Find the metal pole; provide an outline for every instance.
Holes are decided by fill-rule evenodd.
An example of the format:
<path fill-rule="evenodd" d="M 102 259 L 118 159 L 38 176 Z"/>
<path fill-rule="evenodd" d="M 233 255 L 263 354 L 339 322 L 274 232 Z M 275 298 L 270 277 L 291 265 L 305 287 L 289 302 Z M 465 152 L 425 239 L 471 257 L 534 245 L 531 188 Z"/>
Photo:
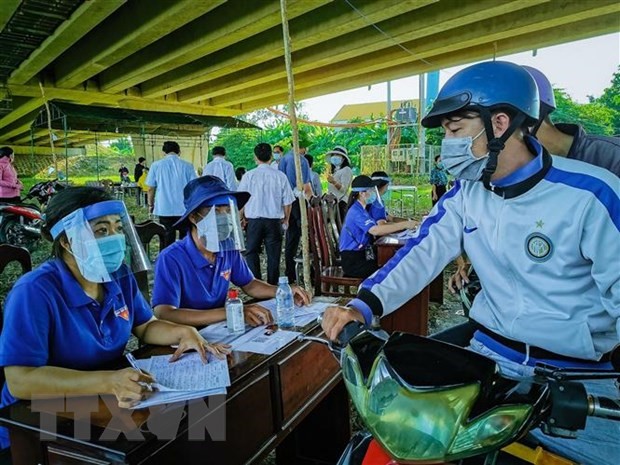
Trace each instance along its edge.
<path fill-rule="evenodd" d="M 425 129 L 421 123 L 423 117 L 423 113 L 426 105 L 425 100 L 425 74 L 419 74 L 419 96 L 418 139 L 418 161 L 417 174 L 419 175 L 420 167 L 419 169 L 420 156 L 423 162 L 426 169 L 425 137 Z"/>
<path fill-rule="evenodd" d="M 66 115 L 63 115 L 63 128 L 64 132 L 65 154 L 65 171 L 66 173 L 65 184 L 68 185 L 69 181 L 68 156 L 68 134 L 67 119 Z"/>
<path fill-rule="evenodd" d="M 95 132 L 95 145 L 96 159 L 97 175 L 97 179 L 98 183 L 100 179 L 100 168 L 99 164 L 98 141 L 98 134 L 99 133 Z"/>
<path fill-rule="evenodd" d="M 46 98 L 43 85 L 41 81 L 39 81 L 39 85 L 41 92 L 44 105 L 46 111 L 47 121 L 47 126 L 49 135 L 51 151 L 52 151 L 52 155 L 56 176 L 58 176 L 58 164 L 54 144 L 52 126 L 52 118 L 49 103 Z"/>
<path fill-rule="evenodd" d="M 287 75 L 289 111 L 293 140 L 293 150 L 294 154 L 297 188 L 301 193 L 298 200 L 301 214 L 301 224 L 302 234 L 301 239 L 303 263 L 303 276 L 304 286 L 309 293 L 312 290 L 309 258 L 308 221 L 301 168 L 301 159 L 299 155 L 299 139 L 297 121 L 295 106 L 295 88 L 291 54 L 292 54 L 291 40 L 289 32 L 287 12 L 287 0 L 280 0 L 283 34 L 284 52 Z"/>
<path fill-rule="evenodd" d="M 151 156 L 152 156 L 151 160 L 151 164 L 153 164 L 155 160 L 154 150 L 154 146 L 155 144 L 153 135 L 150 136 L 151 148 Z"/>
<path fill-rule="evenodd" d="M 388 154 L 390 147 L 392 135 L 391 137 L 391 116 L 392 112 L 391 91 L 391 81 L 387 81 L 387 140 Z"/>

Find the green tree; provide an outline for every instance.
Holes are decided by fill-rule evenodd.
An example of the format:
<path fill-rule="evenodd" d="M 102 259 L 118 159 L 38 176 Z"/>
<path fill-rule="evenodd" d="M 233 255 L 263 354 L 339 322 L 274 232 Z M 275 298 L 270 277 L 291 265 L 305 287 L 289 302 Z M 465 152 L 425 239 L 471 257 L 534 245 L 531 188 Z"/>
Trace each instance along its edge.
<path fill-rule="evenodd" d="M 247 169 L 251 169 L 255 167 L 254 156 L 253 150 L 257 143 L 263 142 L 263 130 L 249 129 L 222 129 L 217 135 L 214 142 L 210 145 L 220 145 L 225 147 L 227 152 L 227 158 L 231 161 L 235 168 L 240 167 L 244 167 Z M 209 162 L 211 158 L 209 154 Z"/>
<path fill-rule="evenodd" d="M 574 102 L 568 93 L 563 89 L 554 89 L 554 94 L 556 102 L 556 109 L 551 115 L 552 120 L 556 123 L 570 123 L 582 125 L 587 133 L 605 135 L 612 135 L 614 132 L 613 126 L 614 110 L 597 100 L 592 101 L 586 104 L 581 104 Z"/>
<path fill-rule="evenodd" d="M 604 89 L 603 94 L 597 99 L 591 99 L 595 103 L 602 105 L 611 111 L 611 119 L 612 133 L 616 135 L 620 135 L 620 65 L 617 72 L 613 74 L 610 87 Z"/>
<path fill-rule="evenodd" d="M 126 155 L 134 155 L 134 151 L 133 146 L 131 140 L 127 137 L 122 137 L 110 143 L 111 150 L 119 154 Z"/>

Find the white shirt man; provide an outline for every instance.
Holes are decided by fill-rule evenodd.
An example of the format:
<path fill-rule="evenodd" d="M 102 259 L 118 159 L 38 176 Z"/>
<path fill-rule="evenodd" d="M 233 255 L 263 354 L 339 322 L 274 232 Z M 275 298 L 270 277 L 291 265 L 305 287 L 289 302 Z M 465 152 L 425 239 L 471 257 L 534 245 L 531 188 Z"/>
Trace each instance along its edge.
<path fill-rule="evenodd" d="M 259 252 L 264 241 L 267 258 L 267 281 L 271 284 L 277 284 L 279 275 L 279 268 L 283 230 L 288 228 L 291 205 L 295 199 L 286 175 L 278 170 L 272 169 L 270 165 L 272 154 L 270 144 L 260 143 L 254 149 L 257 168 L 249 171 L 242 178 L 238 190 L 250 192 L 251 198 L 245 206 L 242 215 L 247 221 L 247 244 L 245 256 L 248 265 L 257 279 L 261 279 Z"/>
<path fill-rule="evenodd" d="M 175 241 L 175 231 L 172 226 L 184 213 L 183 196 L 183 190 L 186 184 L 197 176 L 192 164 L 179 158 L 180 150 L 178 143 L 171 141 L 166 141 L 163 146 L 164 158 L 153 163 L 148 173 L 145 184 L 149 187 L 148 196 L 149 211 L 159 217 L 159 222 L 167 228 L 166 241 L 167 245 Z M 180 231 L 180 237 L 185 236 L 185 231 Z"/>
<path fill-rule="evenodd" d="M 226 185 L 229 190 L 236 191 L 237 189 L 237 184 L 233 164 L 225 159 L 226 151 L 224 147 L 220 146 L 217 146 L 212 149 L 213 160 L 205 165 L 204 169 L 202 174 L 215 176 L 221 179 Z"/>

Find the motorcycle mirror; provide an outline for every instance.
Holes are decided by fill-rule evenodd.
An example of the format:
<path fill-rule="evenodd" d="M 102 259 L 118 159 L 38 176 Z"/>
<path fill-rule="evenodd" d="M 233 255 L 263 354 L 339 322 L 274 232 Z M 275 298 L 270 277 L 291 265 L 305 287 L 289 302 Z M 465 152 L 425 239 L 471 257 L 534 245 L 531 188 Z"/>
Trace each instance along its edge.
<path fill-rule="evenodd" d="M 610 361 L 614 370 L 616 371 L 620 371 L 620 344 L 615 346 L 612 350 L 610 354 Z"/>

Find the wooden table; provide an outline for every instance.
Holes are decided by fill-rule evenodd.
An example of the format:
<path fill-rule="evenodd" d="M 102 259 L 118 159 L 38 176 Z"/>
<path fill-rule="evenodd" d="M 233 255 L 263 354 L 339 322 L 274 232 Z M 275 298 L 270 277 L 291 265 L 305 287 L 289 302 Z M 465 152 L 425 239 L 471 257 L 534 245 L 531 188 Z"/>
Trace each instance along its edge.
<path fill-rule="evenodd" d="M 338 362 L 324 345 L 305 341 L 292 343 L 272 356 L 235 352 L 228 359 L 232 384 L 225 396 L 213 396 L 184 403 L 168 404 L 171 410 L 163 413 L 161 407 L 133 411 L 117 409 L 115 398 L 93 398 L 71 399 L 65 408 L 59 399 L 36 402 L 34 409 L 31 402 L 21 401 L 0 411 L 0 423 L 10 428 L 14 465 L 45 463 L 49 465 L 98 464 L 231 464 L 256 463 L 277 447 L 277 464 L 334 464 L 349 441 L 350 433 L 348 397 L 340 374 Z M 138 350 L 135 354 L 139 359 L 158 354 L 173 353 L 171 348 L 147 347 Z M 302 330 L 316 335 L 321 332 L 314 322 Z M 192 440 L 191 430 L 205 433 L 205 440 Z M 118 432 L 124 428 L 139 438 L 133 441 Z M 40 435 L 54 430 L 58 433 L 50 440 L 42 440 Z M 172 423 L 173 436 L 162 438 L 161 429 L 168 430 Z M 70 412 L 78 412 L 86 418 L 85 423 L 75 421 L 78 415 Z M 225 433 L 224 441 L 214 436 L 213 431 Z M 115 433 L 111 440 L 103 439 L 110 431 Z M 77 433 L 76 424 L 81 428 L 82 433 Z M 66 409 L 55 416 L 51 413 Z M 88 433 L 84 439 L 84 427 Z"/>
<path fill-rule="evenodd" d="M 228 358 L 231 382 L 226 395 L 173 404 L 134 411 L 118 409 L 114 397 L 69 399 L 65 405 L 62 399 L 32 402 L 23 400 L 0 410 L 0 424 L 10 429 L 13 465 L 141 464 L 148 465 L 184 464 L 223 465 L 258 463 L 275 448 L 277 465 L 321 465 L 334 464 L 350 440 L 349 402 L 337 361 L 325 346 L 314 342 L 296 341 L 270 356 L 235 351 Z M 386 329 L 426 334 L 428 295 L 427 290 L 381 321 Z M 173 353 L 171 348 L 147 346 L 135 352 L 137 358 Z M 321 329 L 313 322 L 298 330 L 311 335 L 322 335 Z M 205 434 L 204 440 L 193 440 L 197 431 Z M 166 434 L 162 438 L 162 424 Z"/>
<path fill-rule="evenodd" d="M 388 331 L 392 331 L 398 328 L 407 327 L 400 330 L 416 334 L 424 335 L 428 335 L 428 308 L 429 300 L 438 303 L 443 303 L 443 271 L 425 289 L 402 306 L 398 315 L 394 313 L 382 319 L 381 322 L 382 327 Z M 375 242 L 377 249 L 377 258 L 379 266 L 382 266 L 393 257 L 396 253 L 406 242 L 387 236 L 383 236 Z"/>

